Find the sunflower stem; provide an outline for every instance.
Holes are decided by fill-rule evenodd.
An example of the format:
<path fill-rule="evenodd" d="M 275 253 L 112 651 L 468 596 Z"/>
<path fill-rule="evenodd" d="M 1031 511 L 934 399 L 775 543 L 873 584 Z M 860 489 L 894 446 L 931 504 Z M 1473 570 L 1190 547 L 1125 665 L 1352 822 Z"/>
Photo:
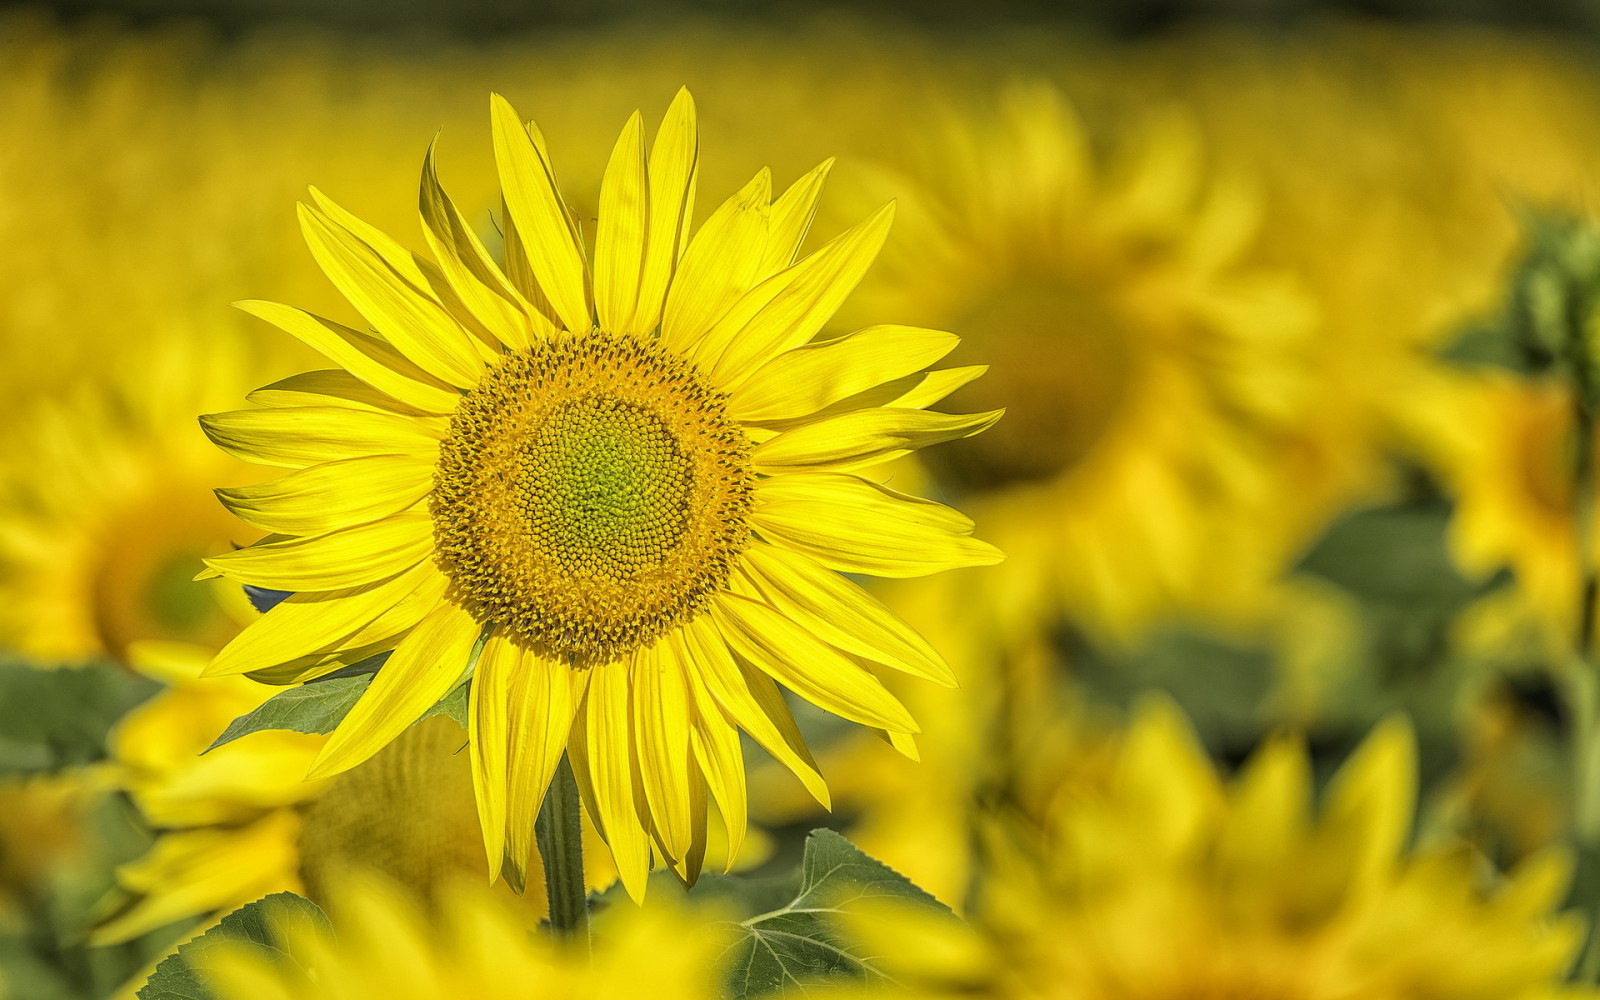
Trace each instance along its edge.
<path fill-rule="evenodd" d="M 569 760 L 564 753 L 539 811 L 536 823 L 536 842 L 544 867 L 550 925 L 554 936 L 571 940 L 587 950 L 589 943 L 589 920 L 582 848 L 581 806 L 575 779 Z"/>

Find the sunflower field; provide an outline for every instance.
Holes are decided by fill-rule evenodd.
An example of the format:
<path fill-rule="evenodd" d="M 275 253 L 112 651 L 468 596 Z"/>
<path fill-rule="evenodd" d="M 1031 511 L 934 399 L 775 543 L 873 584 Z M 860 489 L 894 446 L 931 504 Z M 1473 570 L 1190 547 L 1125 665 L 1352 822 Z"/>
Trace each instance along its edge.
<path fill-rule="evenodd" d="M 1581 4 L 1156 3 L 806 6 L 772 0 L 548 5 L 74 0 L 49 8 L 0 4 L 0 384 L 8 413 L 0 439 L 0 1000 L 387 1000 L 889 998 L 1028 1000 L 1600 1000 L 1600 22 Z"/>

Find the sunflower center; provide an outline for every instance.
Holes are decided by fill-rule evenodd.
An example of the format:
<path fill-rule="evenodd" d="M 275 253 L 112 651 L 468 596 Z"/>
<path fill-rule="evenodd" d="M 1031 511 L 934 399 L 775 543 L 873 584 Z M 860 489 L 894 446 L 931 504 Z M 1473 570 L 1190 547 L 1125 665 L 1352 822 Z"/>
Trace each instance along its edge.
<path fill-rule="evenodd" d="M 603 661 L 644 645 L 694 617 L 727 579 L 734 558 L 747 544 L 751 484 L 747 436 L 725 413 L 724 397 L 710 388 L 690 365 L 642 339 L 594 332 L 558 337 L 504 358 L 463 401 L 455 414 L 436 469 L 432 508 L 439 562 L 474 613 L 553 653 L 584 661 Z"/>
<path fill-rule="evenodd" d="M 988 363 L 991 371 L 952 398 L 953 409 L 1008 408 L 1007 418 L 978 440 L 954 441 L 933 455 L 964 482 L 983 490 L 1048 479 L 1076 467 L 1096 448 L 1122 414 L 1131 396 L 1140 361 L 1135 340 L 1122 313 L 1101 289 L 1058 277 L 1016 279 L 982 300 L 950 327 L 963 333 L 963 342 L 950 359 L 953 364 Z"/>

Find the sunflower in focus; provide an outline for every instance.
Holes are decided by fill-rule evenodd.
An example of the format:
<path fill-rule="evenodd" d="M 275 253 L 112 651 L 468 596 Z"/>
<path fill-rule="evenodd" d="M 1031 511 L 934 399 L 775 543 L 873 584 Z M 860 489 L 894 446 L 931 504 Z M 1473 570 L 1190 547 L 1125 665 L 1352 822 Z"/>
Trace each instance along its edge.
<path fill-rule="evenodd" d="M 1558 851 L 1534 855 L 1505 876 L 1487 873 L 1483 859 L 1464 843 L 1442 841 L 1409 848 L 1416 788 L 1415 748 L 1408 727 L 1395 721 L 1380 725 L 1339 769 L 1314 807 L 1312 764 L 1303 740 L 1285 734 L 1263 744 L 1233 781 L 1223 781 L 1178 710 L 1163 701 L 1145 704 L 1125 732 L 1086 747 L 1038 774 L 1034 816 L 990 831 L 992 874 L 969 929 L 891 914 L 863 913 L 853 926 L 906 968 L 888 970 L 925 996 L 1070 997 L 1080 1000 L 1173 1000 L 1190 997 L 1332 1000 L 1345 997 L 1540 1000 L 1596 996 L 1594 989 L 1565 984 L 1564 974 L 1584 942 L 1582 918 L 1558 912 L 1571 876 L 1570 859 Z"/>
<path fill-rule="evenodd" d="M 989 376 L 954 396 L 955 403 L 983 407 L 1004 399 L 1010 416 L 977 447 L 955 444 L 934 459 L 943 481 L 981 500 L 998 533 L 1015 533 L 1006 572 L 1065 608 L 1081 626 L 1113 638 L 1128 638 L 1160 611 L 1221 605 L 1252 579 L 1269 576 L 1288 543 L 1269 498 L 1265 453 L 1275 428 L 1291 417 L 1307 374 L 1297 358 L 1313 316 L 1290 279 L 1241 261 L 1256 229 L 1256 201 L 1241 184 L 1208 177 L 1194 127 L 1179 116 L 1155 116 L 1127 133 L 1104 161 L 1093 153 L 1086 128 L 1056 88 L 1039 84 L 1013 86 L 981 114 L 952 116 L 941 141 L 910 166 L 894 165 L 885 179 L 906 192 L 902 222 L 878 272 L 856 301 L 861 316 L 910 316 L 914 322 L 963 331 L 964 347 L 991 364 Z"/>
<path fill-rule="evenodd" d="M 469 676 L 472 775 L 492 873 L 529 864 L 535 813 L 564 750 L 630 894 L 641 898 L 654 848 L 681 877 L 694 879 L 703 859 L 707 794 L 717 800 L 734 857 L 747 821 L 740 728 L 780 760 L 826 805 L 827 790 L 783 700 L 779 684 L 836 715 L 879 730 L 907 752 L 918 724 L 875 675 L 887 667 L 951 685 L 950 669 L 925 641 L 841 572 L 903 577 L 1000 560 L 958 511 L 881 486 L 862 472 L 931 444 L 972 436 L 996 422 L 999 411 L 953 416 L 925 409 L 980 373 L 977 368 L 925 371 L 957 344 L 950 333 L 882 325 L 824 342 L 811 342 L 870 265 L 889 229 L 890 206 L 796 262 L 830 164 L 824 163 L 774 200 L 765 169 L 689 235 L 699 148 L 694 102 L 680 91 L 647 153 L 639 114 L 627 122 L 603 176 L 592 258 L 559 191 L 541 133 L 496 95 L 490 102 L 494 147 L 504 202 L 504 268 L 493 259 L 439 186 L 430 152 L 419 203 L 432 261 L 413 254 L 317 193 L 300 218 L 314 257 L 373 330 L 365 333 L 281 304 L 241 305 L 329 355 L 341 368 L 298 375 L 252 396 L 262 407 L 203 418 L 209 437 L 231 455 L 292 471 L 263 486 L 218 491 L 228 509 L 271 536 L 252 547 L 207 558 L 207 574 L 294 593 L 223 648 L 209 669 L 286 683 L 308 680 L 386 649 L 394 652 L 318 756 L 310 776 L 327 777 L 365 761 Z"/>

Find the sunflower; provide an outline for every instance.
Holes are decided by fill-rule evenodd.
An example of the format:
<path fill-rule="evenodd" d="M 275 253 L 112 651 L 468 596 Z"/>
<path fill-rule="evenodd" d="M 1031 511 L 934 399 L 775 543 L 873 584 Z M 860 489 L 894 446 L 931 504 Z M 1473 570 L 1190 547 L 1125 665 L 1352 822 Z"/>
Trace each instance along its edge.
<path fill-rule="evenodd" d="M 318 193 L 299 215 L 313 256 L 374 331 L 365 333 L 284 305 L 251 301 L 241 306 L 323 351 L 342 368 L 300 375 L 254 394 L 263 407 L 202 418 L 211 440 L 240 458 L 293 471 L 265 486 L 218 491 L 228 509 L 272 535 L 258 545 L 206 559 L 209 574 L 295 593 L 226 645 L 209 671 L 306 681 L 384 649 L 394 653 L 316 759 L 311 777 L 334 775 L 369 758 L 469 675 L 472 773 L 491 870 L 527 867 L 536 812 L 563 750 L 570 753 L 585 800 L 631 894 L 641 897 L 653 849 L 688 880 L 702 863 L 708 793 L 718 802 L 735 856 L 747 813 L 738 730 L 749 733 L 825 803 L 827 790 L 783 701 L 779 685 L 844 718 L 881 730 L 906 750 L 918 725 L 875 675 L 886 667 L 953 684 L 948 666 L 919 636 L 841 572 L 906 577 L 1000 560 L 956 510 L 894 491 L 860 473 L 933 443 L 971 436 L 996 422 L 999 411 L 950 416 L 924 409 L 980 373 L 978 368 L 924 371 L 957 344 L 950 333 L 883 325 L 824 342 L 810 342 L 871 264 L 889 228 L 891 205 L 796 262 L 830 163 L 824 163 L 774 200 L 765 169 L 689 235 L 699 145 L 693 101 L 680 91 L 647 154 L 638 113 L 625 125 L 603 177 L 592 263 L 557 186 L 541 134 L 496 94 L 490 102 L 495 154 L 504 200 L 505 267 L 495 262 L 438 185 L 431 152 L 424 165 L 420 208 L 434 262 L 413 254 Z"/>
<path fill-rule="evenodd" d="M 1267 740 L 1231 782 L 1221 777 L 1187 723 L 1169 702 L 1145 703 L 1126 731 L 1098 741 L 1077 741 L 1074 755 L 1039 772 L 1031 816 L 990 824 L 991 869 L 970 929 L 932 925 L 905 916 L 859 913 L 854 921 L 876 953 L 906 964 L 886 969 L 925 996 L 1071 997 L 1077 1000 L 1173 1000 L 1181 997 L 1344 998 L 1580 998 L 1597 993 L 1563 980 L 1584 939 L 1581 916 L 1558 912 L 1571 876 L 1571 859 L 1557 850 L 1534 855 L 1506 875 L 1488 872 L 1482 858 L 1460 841 L 1438 840 L 1409 848 L 1417 777 L 1414 742 L 1408 727 L 1396 719 L 1378 726 L 1337 772 L 1314 807 L 1311 759 L 1303 740 L 1287 733 Z"/>
<path fill-rule="evenodd" d="M 905 192 L 903 222 L 884 254 L 884 266 L 855 302 L 861 318 L 891 315 L 963 331 L 964 348 L 993 363 L 988 378 L 961 390 L 954 401 L 980 407 L 1004 398 L 1011 416 L 977 448 L 965 442 L 944 450 L 934 464 L 943 482 L 976 498 L 1010 556 L 1005 575 L 1099 637 L 1131 639 L 1157 614 L 1173 610 L 1225 609 L 1238 590 L 1275 569 L 1293 532 L 1270 497 L 1270 450 L 1279 428 L 1292 419 L 1308 374 L 1298 354 L 1313 317 L 1291 278 L 1252 266 L 1246 257 L 1260 208 L 1247 186 L 1209 170 L 1193 124 L 1175 114 L 1122 121 L 1109 154 L 1096 155 L 1085 124 L 1058 89 L 1038 83 L 1013 85 L 979 110 L 949 110 L 940 141 L 885 167 L 882 182 Z"/>
<path fill-rule="evenodd" d="M 592 955 L 559 946 L 545 935 L 529 934 L 516 910 L 477 884 L 454 884 L 436 909 L 424 914 L 401 886 L 368 876 L 341 878 L 330 902 L 331 929 L 320 927 L 294 913 L 267 909 L 264 916 L 271 935 L 296 961 L 277 961 L 260 950 L 219 945 L 198 955 L 203 976 L 221 1000 L 330 1000 L 349 997 L 386 997 L 395 1000 L 435 1000 L 442 997 L 582 996 L 602 1000 L 624 1000 L 641 995 L 671 999 L 716 996 L 717 957 L 726 947 L 730 923 L 699 920 L 670 907 L 614 909 L 606 915 L 605 931 Z"/>

